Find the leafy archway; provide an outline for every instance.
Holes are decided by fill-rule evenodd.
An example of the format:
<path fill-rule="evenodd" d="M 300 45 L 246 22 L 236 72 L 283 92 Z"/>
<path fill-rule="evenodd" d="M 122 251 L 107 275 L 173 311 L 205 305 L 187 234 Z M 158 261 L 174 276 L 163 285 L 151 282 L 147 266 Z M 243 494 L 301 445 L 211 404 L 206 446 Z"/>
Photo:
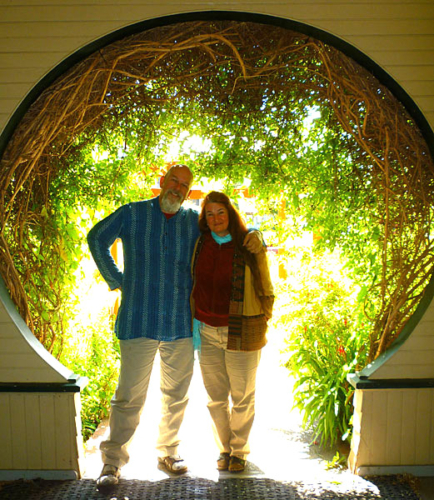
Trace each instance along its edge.
<path fill-rule="evenodd" d="M 394 341 L 417 306 L 430 276 L 434 259 L 432 239 L 433 163 L 423 136 L 403 106 L 367 71 L 338 50 L 306 35 L 257 23 L 223 22 L 191 22 L 156 28 L 109 45 L 70 69 L 38 98 L 19 125 L 2 157 L 0 178 L 1 208 L 1 273 L 24 320 L 50 351 L 62 337 L 62 308 L 72 282 L 67 277 L 80 256 L 80 232 L 70 215 L 84 206 L 101 209 L 105 200 L 117 203 L 146 196 L 161 162 L 159 152 L 176 135 L 186 129 L 210 140 L 210 149 L 191 158 L 197 177 L 227 177 L 233 185 L 247 176 L 252 180 L 251 189 L 268 202 L 285 199 L 289 213 L 306 221 L 307 226 L 321 231 L 321 245 L 331 247 L 338 245 L 351 255 L 357 272 L 372 277 L 366 289 L 366 313 L 373 316 L 374 326 L 371 333 L 370 360 L 374 359 Z M 300 125 L 313 108 L 321 113 L 306 137 Z M 114 153 L 110 159 L 97 158 L 98 144 Z M 126 192 L 127 178 L 135 176 L 135 192 Z M 380 306 L 370 308 L 370 297 Z"/>

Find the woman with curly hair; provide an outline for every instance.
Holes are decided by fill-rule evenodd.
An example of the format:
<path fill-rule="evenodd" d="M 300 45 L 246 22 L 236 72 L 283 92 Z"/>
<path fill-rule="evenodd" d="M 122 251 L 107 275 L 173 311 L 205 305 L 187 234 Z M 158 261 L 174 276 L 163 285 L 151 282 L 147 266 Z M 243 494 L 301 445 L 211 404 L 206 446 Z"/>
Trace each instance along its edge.
<path fill-rule="evenodd" d="M 200 363 L 204 384 L 208 394 L 208 408 L 213 421 L 214 435 L 220 451 L 217 466 L 218 470 L 228 470 L 232 472 L 244 471 L 249 450 L 248 440 L 255 413 L 255 398 L 256 374 L 262 348 L 266 343 L 267 322 L 271 318 L 274 299 L 265 246 L 258 254 L 251 254 L 243 245 L 244 238 L 249 230 L 226 194 L 214 191 L 208 194 L 203 201 L 199 221 L 200 236 L 196 244 L 192 262 L 192 270 L 194 283 L 191 298 L 193 321 L 193 337 L 195 345 L 200 351 Z"/>

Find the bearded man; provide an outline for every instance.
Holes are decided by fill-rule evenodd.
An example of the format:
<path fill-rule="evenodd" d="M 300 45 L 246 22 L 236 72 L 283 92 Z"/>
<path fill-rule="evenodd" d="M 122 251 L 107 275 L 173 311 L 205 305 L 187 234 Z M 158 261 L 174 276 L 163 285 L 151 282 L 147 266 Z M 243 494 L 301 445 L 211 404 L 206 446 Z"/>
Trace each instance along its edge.
<path fill-rule="evenodd" d="M 190 305 L 189 301 L 192 285 L 190 266 L 194 245 L 199 235 L 198 213 L 191 209 L 184 209 L 181 205 L 188 196 L 194 177 L 186 165 L 179 164 L 171 167 L 160 181 L 160 195 L 154 199 L 126 204 L 95 225 L 88 234 L 88 241 L 91 252 L 101 274 L 111 289 L 121 289 L 122 299 L 115 325 L 115 332 L 119 340 L 121 356 L 120 372 L 117 389 L 111 402 L 109 438 L 100 445 L 104 467 L 98 480 L 98 486 L 111 486 L 118 483 L 121 468 L 129 461 L 128 446 L 137 428 L 146 397 L 155 355 L 159 350 L 161 367 L 162 414 L 157 442 L 158 463 L 170 473 L 181 474 L 188 470 L 185 461 L 178 455 L 179 431 L 188 401 L 188 390 L 192 376 L 194 362 Z M 118 237 L 122 240 L 124 271 L 120 270 L 112 258 L 110 248 Z M 255 253 L 262 249 L 262 239 L 254 232 L 246 236 L 246 247 Z"/>

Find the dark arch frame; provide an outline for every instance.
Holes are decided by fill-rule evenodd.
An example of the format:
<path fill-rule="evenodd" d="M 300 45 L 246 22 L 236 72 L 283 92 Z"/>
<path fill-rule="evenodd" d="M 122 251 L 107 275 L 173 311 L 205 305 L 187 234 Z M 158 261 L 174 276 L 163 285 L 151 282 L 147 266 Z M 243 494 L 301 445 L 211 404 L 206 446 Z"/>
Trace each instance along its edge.
<path fill-rule="evenodd" d="M 81 48 L 63 60 L 39 81 L 34 86 L 21 102 L 6 125 L 0 137 L 0 160 L 3 155 L 7 145 L 19 123 L 34 101 L 61 75 L 76 64 L 102 48 L 126 37 L 155 28 L 183 22 L 196 21 L 226 21 L 255 22 L 292 30 L 311 36 L 325 43 L 334 47 L 355 61 L 375 76 L 380 83 L 387 87 L 397 100 L 401 102 L 417 125 L 427 143 L 430 153 L 434 158 L 434 132 L 422 112 L 406 91 L 380 66 L 365 54 L 354 46 L 338 37 L 321 29 L 295 20 L 254 13 L 219 11 L 201 11 L 165 16 L 137 22 L 117 30 L 94 41 Z M 395 353 L 416 327 L 434 297 L 434 274 L 425 290 L 424 296 L 399 336 L 388 350 L 370 365 L 360 374 L 366 378 Z"/>

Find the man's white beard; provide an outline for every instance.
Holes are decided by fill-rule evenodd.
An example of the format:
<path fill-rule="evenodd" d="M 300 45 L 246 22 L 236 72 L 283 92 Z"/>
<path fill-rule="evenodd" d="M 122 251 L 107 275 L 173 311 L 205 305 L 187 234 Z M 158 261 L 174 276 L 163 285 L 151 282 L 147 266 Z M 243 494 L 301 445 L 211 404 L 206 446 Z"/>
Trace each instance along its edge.
<path fill-rule="evenodd" d="M 161 208 L 163 212 L 170 213 L 170 214 L 175 213 L 179 210 L 181 206 L 183 201 L 182 196 L 178 195 L 180 194 L 173 190 L 168 190 L 164 195 L 164 196 L 161 200 Z M 168 194 L 171 193 L 180 196 L 179 200 L 172 201 L 168 199 Z"/>

